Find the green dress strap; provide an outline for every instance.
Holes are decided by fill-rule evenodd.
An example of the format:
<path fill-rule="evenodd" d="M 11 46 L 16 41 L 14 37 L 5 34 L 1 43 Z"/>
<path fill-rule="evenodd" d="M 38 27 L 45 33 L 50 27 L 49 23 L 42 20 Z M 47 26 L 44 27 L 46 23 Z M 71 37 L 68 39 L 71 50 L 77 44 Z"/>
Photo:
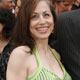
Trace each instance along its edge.
<path fill-rule="evenodd" d="M 55 53 L 54 49 L 52 49 L 49 45 L 49 48 L 54 56 L 55 56 L 56 59 L 60 65 L 60 66 L 62 69 L 64 73 L 64 78 L 60 80 L 72 80 L 72 78 L 71 77 L 65 69 L 59 58 Z"/>
<path fill-rule="evenodd" d="M 38 64 L 37 70 L 28 78 L 27 79 L 27 80 L 31 80 L 34 76 L 34 79 L 40 72 L 42 68 L 42 64 L 40 60 L 40 58 L 38 52 L 34 46 L 33 51 L 34 55 L 35 53 L 36 59 L 36 60 Z"/>
<path fill-rule="evenodd" d="M 52 53 L 55 57 L 58 62 L 64 73 L 64 77 L 65 78 L 61 79 L 56 75 L 55 74 L 44 67 L 42 65 L 42 61 L 41 63 L 40 57 L 37 50 L 36 49 L 36 48 L 33 49 L 34 55 L 35 53 L 36 60 L 38 64 L 38 66 L 36 70 L 31 76 L 26 79 L 27 80 L 72 80 L 70 76 L 66 71 L 63 66 L 58 57 L 55 53 L 53 49 L 52 48 L 51 49 L 49 45 L 49 49 L 50 49 Z"/>

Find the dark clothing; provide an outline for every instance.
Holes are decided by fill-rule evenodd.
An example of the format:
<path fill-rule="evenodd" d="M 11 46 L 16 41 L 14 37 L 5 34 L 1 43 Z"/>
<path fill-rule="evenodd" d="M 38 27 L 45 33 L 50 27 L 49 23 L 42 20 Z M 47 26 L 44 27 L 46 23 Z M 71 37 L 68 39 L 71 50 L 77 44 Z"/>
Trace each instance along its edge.
<path fill-rule="evenodd" d="M 11 47 L 12 45 L 11 41 L 4 49 L 1 55 L 0 56 L 0 80 L 6 80 L 6 75 L 7 65 L 10 55 L 10 54 L 12 50 Z"/>
<path fill-rule="evenodd" d="M 72 78 L 72 80 L 80 80 L 80 9 L 76 9 L 78 10 L 74 10 L 70 12 L 66 12 L 62 13 L 58 16 L 58 25 L 57 36 L 57 40 L 55 40 L 55 44 L 53 41 L 53 45 L 52 47 L 56 49 L 61 55 L 63 59 L 63 62 L 65 63 L 63 63 L 67 71 L 68 71 Z"/>
<path fill-rule="evenodd" d="M 72 10 L 79 9 L 80 7 L 80 5 L 78 6 L 74 4 L 72 6 Z"/>

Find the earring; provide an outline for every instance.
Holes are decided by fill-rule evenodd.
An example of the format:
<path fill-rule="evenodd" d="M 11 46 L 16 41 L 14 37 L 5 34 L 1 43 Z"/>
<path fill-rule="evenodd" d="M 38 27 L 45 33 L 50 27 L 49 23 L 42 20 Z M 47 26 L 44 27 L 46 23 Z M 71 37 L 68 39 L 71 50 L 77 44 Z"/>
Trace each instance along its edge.
<path fill-rule="evenodd" d="M 54 32 L 54 28 L 51 33 L 53 34 Z"/>

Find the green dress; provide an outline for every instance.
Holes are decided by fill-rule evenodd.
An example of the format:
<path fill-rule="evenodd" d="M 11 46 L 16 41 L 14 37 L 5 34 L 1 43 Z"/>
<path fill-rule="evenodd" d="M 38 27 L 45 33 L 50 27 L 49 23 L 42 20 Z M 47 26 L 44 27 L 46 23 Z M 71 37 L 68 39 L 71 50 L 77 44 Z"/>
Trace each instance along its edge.
<path fill-rule="evenodd" d="M 61 79 L 56 75 L 55 74 L 44 67 L 43 67 L 38 53 L 35 47 L 33 50 L 34 54 L 35 52 L 36 59 L 38 63 L 38 67 L 36 71 L 37 72 L 34 72 L 31 76 L 26 79 L 27 80 L 72 80 L 69 74 L 67 73 L 59 59 L 51 48 L 49 47 L 51 51 L 55 57 L 62 69 L 64 73 L 64 75 L 63 79 Z"/>

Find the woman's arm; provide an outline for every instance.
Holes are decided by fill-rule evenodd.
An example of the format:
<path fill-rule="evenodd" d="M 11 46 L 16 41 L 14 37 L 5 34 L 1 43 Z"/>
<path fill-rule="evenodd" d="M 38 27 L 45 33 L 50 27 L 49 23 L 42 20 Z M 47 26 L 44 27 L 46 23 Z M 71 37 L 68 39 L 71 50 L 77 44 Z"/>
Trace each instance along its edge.
<path fill-rule="evenodd" d="M 16 49 L 12 51 L 8 64 L 7 71 L 7 75 L 6 76 L 7 80 L 26 80 L 27 76 L 27 66 L 26 65 L 27 61 L 26 63 L 27 55 L 27 54 L 22 47 L 18 47 L 20 48 L 16 48 Z"/>

